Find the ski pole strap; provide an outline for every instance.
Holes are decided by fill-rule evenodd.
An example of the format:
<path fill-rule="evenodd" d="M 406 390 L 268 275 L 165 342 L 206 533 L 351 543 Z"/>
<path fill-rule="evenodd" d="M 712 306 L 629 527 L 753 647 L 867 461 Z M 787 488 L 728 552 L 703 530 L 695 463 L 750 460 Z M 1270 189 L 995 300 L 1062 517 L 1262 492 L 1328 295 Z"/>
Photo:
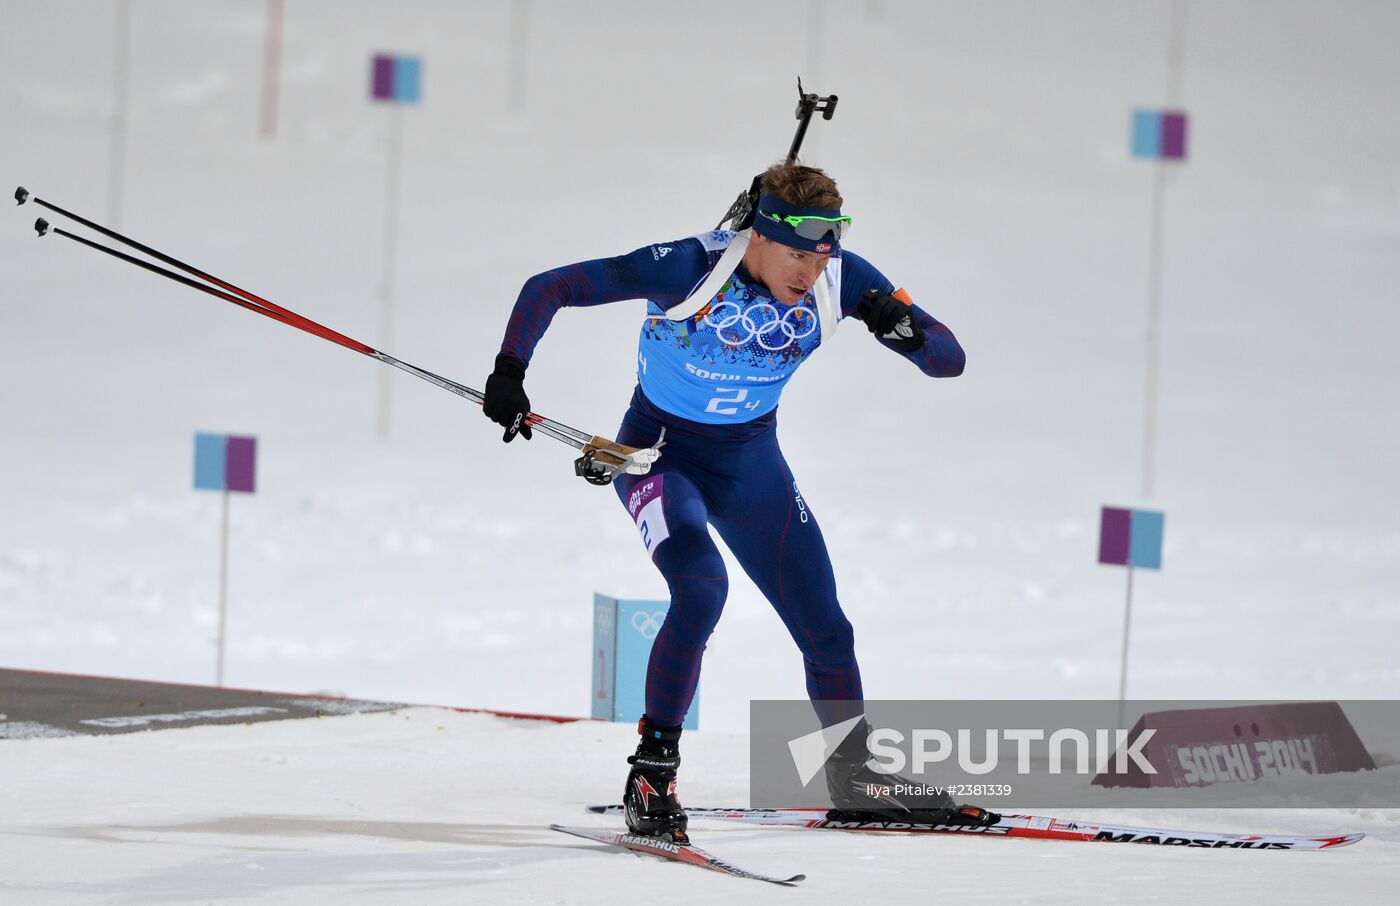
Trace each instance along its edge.
<path fill-rule="evenodd" d="M 575 461 L 575 473 L 594 485 L 609 485 L 617 475 L 623 472 L 640 475 L 647 474 L 652 466 L 661 456 L 660 449 L 665 443 L 665 429 L 663 428 L 655 444 L 648 448 L 633 448 L 602 437 L 595 437 L 588 443 L 581 445 L 584 454 Z"/>

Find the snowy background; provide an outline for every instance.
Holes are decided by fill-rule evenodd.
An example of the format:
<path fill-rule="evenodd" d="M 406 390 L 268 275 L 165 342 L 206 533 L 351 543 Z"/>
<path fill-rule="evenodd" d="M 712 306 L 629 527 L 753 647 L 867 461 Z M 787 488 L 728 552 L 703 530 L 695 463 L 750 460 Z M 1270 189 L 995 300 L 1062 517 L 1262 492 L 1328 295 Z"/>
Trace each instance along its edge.
<path fill-rule="evenodd" d="M 1162 103 L 1169 6 L 1160 3 L 760 4 L 740 17 L 753 33 L 795 36 L 763 51 L 732 40 L 738 8 L 531 4 L 523 112 L 511 112 L 506 4 L 288 4 L 279 133 L 257 139 L 264 4 L 134 2 L 123 231 L 373 345 L 377 329 L 389 108 L 366 101 L 368 57 L 376 49 L 424 55 L 424 103 L 406 112 L 395 356 L 481 387 L 519 284 L 538 270 L 708 228 L 753 171 L 783 154 L 792 136 L 793 74 L 842 97 L 836 120 L 813 125 L 806 156 L 836 173 L 859 223 L 851 241 L 958 333 L 970 360 L 961 379 L 929 381 L 849 324 L 785 396 L 783 445 L 827 536 L 873 697 L 1110 697 L 1116 693 L 1124 572 L 1095 564 L 1099 506 L 1147 504 L 1167 511 L 1166 570 L 1138 576 L 1131 694 L 1137 697 L 1394 697 L 1400 693 L 1400 526 L 1396 522 L 1400 304 L 1400 81 L 1392 77 L 1400 14 L 1391 4 L 1199 3 L 1189 16 L 1183 99 L 1192 116 L 1191 158 L 1167 187 L 1160 448 L 1156 498 L 1139 496 L 1151 168 L 1127 154 L 1129 108 Z M 572 476 L 570 450 L 544 438 L 505 447 L 474 406 L 395 371 L 392 440 L 374 436 L 374 385 L 382 365 L 31 229 L 35 206 L 13 209 L 5 229 L 0 488 L 0 664 L 179 681 L 211 681 L 217 598 L 219 495 L 190 490 L 195 430 L 258 435 L 259 493 L 232 500 L 229 684 L 574 714 L 587 713 L 591 593 L 660 598 L 666 592 L 615 497 Z M 6 3 L 1 172 L 56 204 L 106 220 L 114 4 Z M 537 352 L 527 383 L 537 410 L 592 432 L 614 434 L 632 386 L 639 302 L 561 314 Z M 800 697 L 801 661 L 766 604 L 740 576 L 706 661 L 702 726 L 741 730 L 749 697 Z"/>
<path fill-rule="evenodd" d="M 1116 695 L 1125 574 L 1095 563 L 1100 505 L 1146 505 L 1167 511 L 1165 570 L 1137 574 L 1130 696 L 1142 698 L 1394 698 L 1400 695 L 1400 479 L 1394 466 L 1400 442 L 1400 149 L 1399 8 L 1390 2 L 1215 2 L 1190 4 L 1180 102 L 1191 113 L 1190 158 L 1167 182 L 1160 437 L 1155 495 L 1139 497 L 1152 164 L 1128 155 L 1130 109 L 1167 103 L 1167 2 L 529 4 L 524 17 L 507 3 L 288 2 L 277 137 L 258 138 L 265 3 L 134 0 L 120 214 L 109 211 L 117 3 L 2 0 L 0 174 L 46 199 L 100 221 L 374 346 L 378 336 L 387 150 L 394 111 L 367 101 L 368 59 L 376 50 L 423 55 L 424 103 L 404 112 L 396 325 L 390 354 L 480 388 L 520 283 L 538 270 L 709 229 L 753 173 L 784 154 L 793 133 L 794 79 L 842 99 L 835 120 L 813 124 L 803 156 L 834 173 L 858 222 L 849 242 L 953 329 L 969 353 L 964 377 L 932 382 L 849 324 L 788 390 L 780 413 L 782 443 L 832 552 L 843 603 L 854 624 L 867 694 L 882 698 L 1104 698 Z M 666 592 L 613 493 L 574 478 L 570 450 L 545 438 L 505 446 L 474 405 L 396 372 L 391 439 L 374 433 L 375 362 L 29 228 L 41 209 L 12 209 L 0 234 L 0 666 L 201 683 L 214 681 L 220 497 L 191 489 L 193 433 L 206 430 L 259 436 L 259 493 L 232 500 L 228 684 L 233 686 L 561 714 L 588 714 L 592 593 L 657 599 Z M 539 348 L 526 383 L 537 411 L 588 431 L 613 435 L 633 385 L 639 302 L 562 313 Z M 705 661 L 700 727 L 730 735 L 745 731 L 749 699 L 802 696 L 801 660 L 766 603 L 733 565 L 730 601 Z M 578 797 L 595 800 L 620 782 L 625 732 Z M 1365 829 L 1390 818 L 1335 815 L 1329 828 Z M 527 56 L 514 63 L 511 32 L 524 21 Z M 721 780 L 695 803 L 744 788 Z"/>

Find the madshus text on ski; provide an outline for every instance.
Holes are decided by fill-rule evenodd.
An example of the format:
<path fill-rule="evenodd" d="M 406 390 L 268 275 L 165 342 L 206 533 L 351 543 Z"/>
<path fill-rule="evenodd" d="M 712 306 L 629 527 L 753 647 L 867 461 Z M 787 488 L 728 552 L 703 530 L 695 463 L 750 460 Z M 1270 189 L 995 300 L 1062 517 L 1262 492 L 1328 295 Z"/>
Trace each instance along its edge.
<path fill-rule="evenodd" d="M 890 819 L 865 819 L 842 814 L 839 810 L 737 808 L 686 808 L 687 814 L 692 818 L 761 827 L 779 827 L 835 831 L 997 837 L 1080 842 L 1121 843 L 1219 849 L 1264 850 L 1328 850 L 1352 845 L 1365 837 L 1364 833 L 1317 835 L 1242 834 L 1141 827 L 1042 816 L 1006 814 L 990 824 L 908 822 Z M 586 810 L 598 815 L 618 815 L 623 811 L 620 805 L 591 805 Z"/>
<path fill-rule="evenodd" d="M 1087 843 L 1112 843 L 1228 850 L 1309 851 L 1340 849 L 1362 840 L 1365 834 L 1324 835 L 1230 834 L 1159 828 L 1136 827 L 1029 815 L 1000 815 L 994 823 L 924 823 L 844 815 L 838 810 L 804 809 L 686 808 L 687 817 L 758 828 L 778 828 L 886 834 L 972 837 L 983 839 L 1019 839 Z M 692 865 L 738 877 L 791 886 L 806 877 L 802 874 L 781 878 L 744 870 L 690 844 L 647 835 L 623 834 L 596 828 L 580 828 L 551 825 L 552 829 L 582 837 L 619 849 Z M 589 805 L 588 812 L 609 817 L 625 814 L 623 805 Z"/>

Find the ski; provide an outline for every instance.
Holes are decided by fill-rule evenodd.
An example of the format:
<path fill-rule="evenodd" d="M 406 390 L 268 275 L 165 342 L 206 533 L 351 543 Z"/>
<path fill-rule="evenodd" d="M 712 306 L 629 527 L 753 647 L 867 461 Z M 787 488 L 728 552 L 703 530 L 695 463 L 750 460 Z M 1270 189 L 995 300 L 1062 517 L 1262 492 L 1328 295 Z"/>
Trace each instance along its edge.
<path fill-rule="evenodd" d="M 805 875 L 799 874 L 786 878 L 771 877 L 747 871 L 721 859 L 690 843 L 676 843 L 660 838 L 593 828 L 569 827 L 551 823 L 550 828 L 556 831 L 587 839 L 638 854 L 649 855 L 702 868 L 736 877 L 762 881 L 785 886 L 792 886 L 805 879 Z"/>
<path fill-rule="evenodd" d="M 1352 845 L 1364 838 L 1364 832 L 1330 836 L 1216 833 L 1160 828 L 1147 828 L 1027 815 L 1003 815 L 997 823 L 986 826 L 947 824 L 920 824 L 892 821 L 847 821 L 829 819 L 827 809 L 686 808 L 687 817 L 741 823 L 748 826 L 779 826 L 812 829 L 940 835 L 1002 837 L 1081 842 L 1126 843 L 1220 849 L 1291 850 L 1326 850 Z M 592 805 L 587 809 L 594 814 L 622 815 L 622 807 L 614 805 Z"/>

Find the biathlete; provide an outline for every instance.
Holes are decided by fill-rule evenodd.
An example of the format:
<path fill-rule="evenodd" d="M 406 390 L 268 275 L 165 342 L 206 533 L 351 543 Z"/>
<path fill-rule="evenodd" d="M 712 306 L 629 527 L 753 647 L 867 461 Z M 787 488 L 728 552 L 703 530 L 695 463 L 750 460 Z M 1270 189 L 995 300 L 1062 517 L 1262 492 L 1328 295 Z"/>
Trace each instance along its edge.
<path fill-rule="evenodd" d="M 530 277 L 519 294 L 485 391 L 484 414 L 505 428 L 504 441 L 531 436 L 523 378 L 535 348 L 558 309 L 645 298 L 648 312 L 640 331 L 637 363 L 638 383 L 616 439 L 629 446 L 650 447 L 665 430 L 664 453 L 648 475 L 620 475 L 613 484 L 670 592 L 670 609 L 655 639 L 646 676 L 645 713 L 623 796 L 627 822 L 633 832 L 685 840 L 686 817 L 675 794 L 681 726 L 696 690 L 706 643 L 722 612 L 730 580 L 707 525 L 712 526 L 781 618 L 803 656 L 808 693 L 825 725 L 846 718 L 864 699 L 851 626 L 839 603 L 829 556 L 810 503 L 803 497 L 778 445 L 776 409 L 789 379 L 846 317 L 860 318 L 879 342 L 932 377 L 955 377 L 964 371 L 965 354 L 950 330 L 916 305 L 869 262 L 841 245 L 851 225 L 835 182 L 824 171 L 792 162 L 772 166 L 763 175 L 752 230 L 720 230 L 639 249 L 629 254 L 567 265 Z M 926 821 L 987 820 L 986 813 L 962 819 L 950 799 L 931 810 L 867 793 L 900 778 L 874 775 L 866 765 L 865 732 L 857 732 L 827 761 L 827 784 L 837 808 Z"/>

